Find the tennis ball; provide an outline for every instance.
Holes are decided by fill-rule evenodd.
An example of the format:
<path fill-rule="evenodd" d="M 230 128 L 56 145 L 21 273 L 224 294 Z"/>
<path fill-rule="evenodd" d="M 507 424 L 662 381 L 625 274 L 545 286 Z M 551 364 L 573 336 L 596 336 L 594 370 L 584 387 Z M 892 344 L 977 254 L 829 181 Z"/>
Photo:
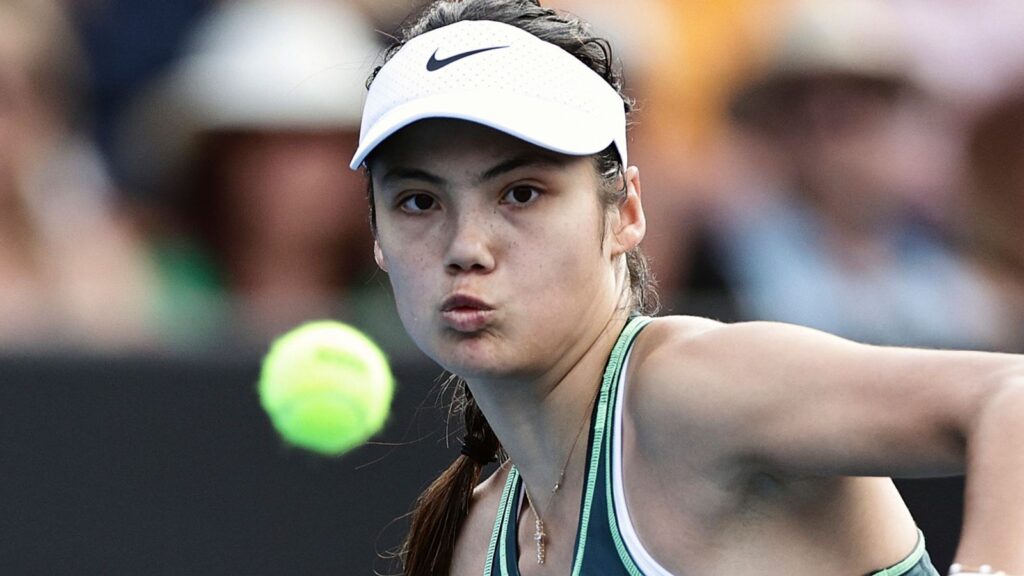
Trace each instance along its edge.
<path fill-rule="evenodd" d="M 263 360 L 258 387 L 261 404 L 277 431 L 290 444 L 325 455 L 340 455 L 364 442 L 382 428 L 389 414 L 394 386 L 394 381 L 386 356 L 373 341 L 357 329 L 337 321 L 313 321 L 295 328 L 276 339 Z"/>

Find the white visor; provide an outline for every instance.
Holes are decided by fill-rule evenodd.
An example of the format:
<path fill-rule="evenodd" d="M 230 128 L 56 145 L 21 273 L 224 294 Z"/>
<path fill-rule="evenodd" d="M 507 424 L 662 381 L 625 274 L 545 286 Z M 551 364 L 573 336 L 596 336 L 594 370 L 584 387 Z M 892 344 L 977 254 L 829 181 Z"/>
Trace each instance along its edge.
<path fill-rule="evenodd" d="M 410 40 L 381 69 L 369 88 L 362 118 L 359 146 L 350 164 L 351 169 L 358 169 L 377 146 L 395 132 L 416 121 L 429 118 L 453 118 L 479 123 L 548 150 L 578 156 L 595 154 L 614 144 L 624 166 L 627 162 L 625 109 L 622 98 L 602 77 L 566 51 L 514 26 L 491 21 L 463 21 L 425 33 Z"/>

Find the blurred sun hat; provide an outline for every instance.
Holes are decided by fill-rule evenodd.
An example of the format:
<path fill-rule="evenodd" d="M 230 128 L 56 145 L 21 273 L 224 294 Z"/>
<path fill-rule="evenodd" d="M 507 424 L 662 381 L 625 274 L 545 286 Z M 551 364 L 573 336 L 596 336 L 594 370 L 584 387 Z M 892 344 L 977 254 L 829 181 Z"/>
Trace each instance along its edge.
<path fill-rule="evenodd" d="M 356 126 L 359 122 L 365 82 L 380 49 L 369 26 L 359 14 L 342 2 L 323 0 L 236 0 L 223 3 L 196 29 L 187 46 L 184 57 L 166 80 L 168 87 L 188 102 L 190 111 L 204 127 Z"/>
<path fill-rule="evenodd" d="M 463 21 L 427 32 L 410 40 L 382 67 L 369 88 L 361 126 L 359 147 L 349 166 L 356 170 L 375 148 L 394 133 L 416 121 L 429 118 L 448 118 L 465 120 L 484 125 L 546 149 L 570 155 L 592 155 L 614 145 L 624 165 L 627 161 L 625 105 L 619 94 L 599 75 L 568 52 L 525 31 L 510 25 L 491 21 Z"/>
<path fill-rule="evenodd" d="M 334 0 L 236 0 L 218 3 L 189 36 L 181 56 L 168 72 L 147 88 L 122 123 L 121 153 L 136 172 L 140 165 L 165 172 L 181 161 L 198 134 L 212 131 L 235 130 L 343 130 L 355 132 L 359 125 L 366 81 L 382 49 L 372 28 L 363 15 L 348 4 Z"/>
<path fill-rule="evenodd" d="M 839 79 L 896 90 L 911 84 L 911 55 L 899 21 L 899 14 L 884 0 L 799 0 L 782 11 L 779 38 L 774 49 L 767 53 L 759 73 L 755 73 L 732 95 L 730 113 L 739 123 L 757 126 L 767 121 L 771 117 L 786 113 L 790 98 L 808 82 L 823 79 Z"/>

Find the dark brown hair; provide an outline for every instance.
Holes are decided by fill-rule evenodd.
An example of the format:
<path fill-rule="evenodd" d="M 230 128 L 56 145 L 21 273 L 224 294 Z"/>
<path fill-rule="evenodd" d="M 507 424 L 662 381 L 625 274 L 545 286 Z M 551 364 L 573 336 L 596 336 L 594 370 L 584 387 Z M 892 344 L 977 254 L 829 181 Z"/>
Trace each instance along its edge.
<path fill-rule="evenodd" d="M 604 78 L 622 97 L 627 115 L 633 104 L 623 93 L 622 73 L 615 64 L 609 43 L 593 35 L 588 25 L 576 17 L 539 6 L 539 2 L 530 0 L 440 0 L 430 5 L 404 29 L 400 38 L 385 51 L 385 63 L 411 39 L 426 32 L 461 21 L 472 20 L 496 21 L 515 26 L 567 51 Z M 412 514 L 410 531 L 399 553 L 405 576 L 425 576 L 448 573 L 461 527 L 469 511 L 473 491 L 479 482 L 483 464 L 465 454 L 461 454 L 419 497 Z M 453 402 L 463 411 L 466 441 L 489 456 L 497 456 L 501 449 L 500 443 L 463 382 L 457 382 Z M 630 294 L 630 312 L 638 314 L 655 314 L 659 307 L 653 279 L 645 257 L 637 247 L 626 254 Z M 624 168 L 614 145 L 593 156 L 596 169 L 601 179 L 600 201 L 607 208 L 619 204 L 626 199 Z M 369 177 L 368 193 L 371 227 L 376 235 L 372 181 Z M 379 70 L 379 66 L 367 82 L 369 87 Z"/>

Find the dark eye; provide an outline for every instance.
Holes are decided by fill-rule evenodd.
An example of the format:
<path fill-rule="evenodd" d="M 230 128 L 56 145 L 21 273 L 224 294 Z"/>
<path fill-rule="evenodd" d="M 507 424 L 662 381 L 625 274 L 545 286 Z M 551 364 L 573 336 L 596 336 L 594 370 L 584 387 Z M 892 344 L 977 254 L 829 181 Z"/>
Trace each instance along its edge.
<path fill-rule="evenodd" d="M 431 195 L 419 193 L 406 197 L 400 204 L 401 209 L 407 212 L 416 214 L 428 211 L 436 207 L 436 201 Z"/>
<path fill-rule="evenodd" d="M 502 199 L 503 202 L 516 205 L 525 205 L 534 201 L 540 196 L 540 192 L 536 188 L 529 186 L 517 186 L 508 190 L 504 195 Z"/>

